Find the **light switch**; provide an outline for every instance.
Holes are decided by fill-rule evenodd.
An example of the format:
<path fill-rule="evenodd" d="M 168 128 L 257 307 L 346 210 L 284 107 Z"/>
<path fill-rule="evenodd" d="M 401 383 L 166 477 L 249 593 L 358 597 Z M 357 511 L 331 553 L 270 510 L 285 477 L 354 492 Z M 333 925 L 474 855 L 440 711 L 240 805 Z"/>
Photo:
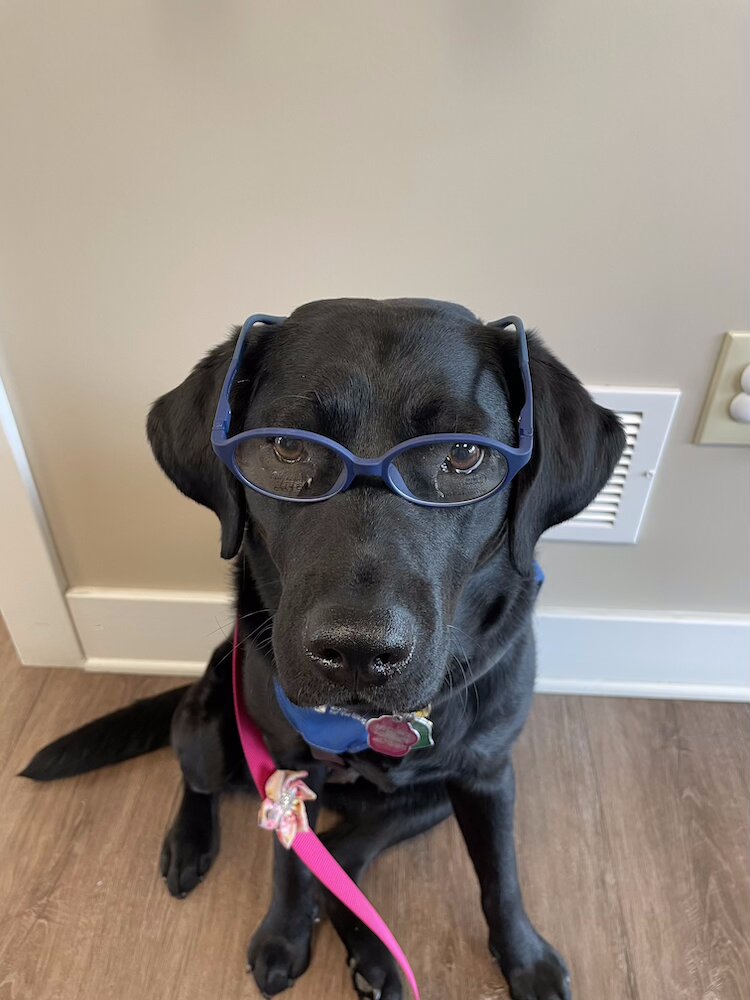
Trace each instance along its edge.
<path fill-rule="evenodd" d="M 750 332 L 727 332 L 724 338 L 695 436 L 695 444 L 708 444 L 750 445 L 750 422 L 743 418 L 748 411 L 750 400 L 744 390 L 748 379 L 746 371 L 750 363 Z"/>

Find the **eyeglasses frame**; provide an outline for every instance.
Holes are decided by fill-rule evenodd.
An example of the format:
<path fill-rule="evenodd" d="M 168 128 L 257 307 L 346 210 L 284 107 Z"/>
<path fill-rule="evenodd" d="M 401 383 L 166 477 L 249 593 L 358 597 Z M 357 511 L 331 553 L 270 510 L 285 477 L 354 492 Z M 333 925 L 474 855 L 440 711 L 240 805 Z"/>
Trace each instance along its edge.
<path fill-rule="evenodd" d="M 295 428 L 273 427 L 252 428 L 229 437 L 232 416 L 231 392 L 243 361 L 250 331 L 257 324 L 276 326 L 283 324 L 287 318 L 253 313 L 243 324 L 220 393 L 211 433 L 211 445 L 216 455 L 245 486 L 266 497 L 292 503 L 314 503 L 329 499 L 348 489 L 356 479 L 362 477 L 380 479 L 397 495 L 410 502 L 424 507 L 445 508 L 464 506 L 487 499 L 508 486 L 515 476 L 530 460 L 533 448 L 533 397 L 527 340 L 523 321 L 517 316 L 507 316 L 490 324 L 491 328 L 504 329 L 513 325 L 518 335 L 520 371 L 524 390 L 524 403 L 518 419 L 519 437 L 518 448 L 492 438 L 473 434 L 430 434 L 409 439 L 397 445 L 378 458 L 368 459 L 356 455 L 337 442 L 315 432 Z M 494 489 L 476 498 L 444 503 L 424 500 L 413 495 L 406 485 L 394 463 L 404 452 L 415 448 L 439 444 L 473 444 L 499 452 L 507 462 L 508 470 L 506 476 Z M 318 497 L 287 497 L 268 491 L 248 480 L 238 466 L 236 456 L 238 447 L 248 439 L 285 437 L 317 443 L 333 451 L 343 462 L 342 475 L 326 493 Z"/>

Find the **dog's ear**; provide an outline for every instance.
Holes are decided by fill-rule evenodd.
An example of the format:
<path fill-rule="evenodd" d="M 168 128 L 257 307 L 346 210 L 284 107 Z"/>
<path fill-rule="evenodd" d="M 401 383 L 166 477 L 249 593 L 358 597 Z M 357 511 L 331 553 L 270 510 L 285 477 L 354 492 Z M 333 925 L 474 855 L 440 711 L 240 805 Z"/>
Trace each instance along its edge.
<path fill-rule="evenodd" d="M 532 459 L 515 477 L 509 519 L 509 541 L 513 564 L 524 573 L 530 569 L 536 543 L 545 530 L 572 517 L 586 507 L 605 485 L 625 446 L 625 435 L 618 419 L 612 412 L 597 405 L 575 376 L 533 334 L 529 336 L 530 365 L 534 400 L 534 438 Z"/>
<path fill-rule="evenodd" d="M 155 401 L 149 413 L 147 423 L 148 438 L 157 461 L 165 473 L 185 495 L 215 512 L 221 523 L 221 557 L 228 560 L 236 555 L 242 543 L 247 511 L 241 485 L 214 453 L 210 441 L 213 418 L 224 378 L 230 363 L 239 332 L 238 328 L 229 339 L 215 348 L 198 364 L 181 384 Z"/>

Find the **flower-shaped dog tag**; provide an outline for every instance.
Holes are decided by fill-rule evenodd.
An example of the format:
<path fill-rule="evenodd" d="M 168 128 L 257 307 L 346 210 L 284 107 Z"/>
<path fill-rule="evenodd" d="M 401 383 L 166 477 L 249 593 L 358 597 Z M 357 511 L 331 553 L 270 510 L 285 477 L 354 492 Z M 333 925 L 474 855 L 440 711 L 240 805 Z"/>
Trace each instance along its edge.
<path fill-rule="evenodd" d="M 367 728 L 368 742 L 371 749 L 382 754 L 395 757 L 405 756 L 420 740 L 420 735 L 406 719 L 390 716 L 381 716 L 367 721 Z"/>
<path fill-rule="evenodd" d="M 308 776 L 308 772 L 276 770 L 265 784 L 265 797 L 260 808 L 258 821 L 261 828 L 276 831 L 279 840 L 286 849 L 290 849 L 298 833 L 307 832 L 310 828 L 306 810 L 305 801 L 314 801 L 318 796 L 301 780 Z"/>

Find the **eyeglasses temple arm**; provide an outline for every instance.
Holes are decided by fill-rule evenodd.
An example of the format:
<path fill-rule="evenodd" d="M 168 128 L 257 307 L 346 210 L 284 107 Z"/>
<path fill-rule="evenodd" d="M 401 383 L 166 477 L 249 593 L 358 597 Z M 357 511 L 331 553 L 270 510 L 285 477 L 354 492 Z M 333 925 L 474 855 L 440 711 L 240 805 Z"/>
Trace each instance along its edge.
<path fill-rule="evenodd" d="M 519 317 L 510 315 L 491 323 L 490 326 L 504 329 L 511 325 L 515 328 L 518 336 L 520 371 L 524 389 L 524 403 L 519 416 L 519 447 L 522 451 L 531 450 L 534 430 L 533 409 L 533 397 L 527 337 L 523 321 Z"/>
<path fill-rule="evenodd" d="M 243 359 L 249 332 L 253 326 L 259 323 L 270 325 L 278 325 L 284 322 L 285 317 L 278 317 L 261 314 L 253 314 L 245 320 L 240 332 L 231 361 L 223 382 L 214 418 L 211 434 L 211 440 L 213 444 L 221 444 L 227 439 L 231 423 L 231 407 L 230 400 L 232 388 Z"/>

